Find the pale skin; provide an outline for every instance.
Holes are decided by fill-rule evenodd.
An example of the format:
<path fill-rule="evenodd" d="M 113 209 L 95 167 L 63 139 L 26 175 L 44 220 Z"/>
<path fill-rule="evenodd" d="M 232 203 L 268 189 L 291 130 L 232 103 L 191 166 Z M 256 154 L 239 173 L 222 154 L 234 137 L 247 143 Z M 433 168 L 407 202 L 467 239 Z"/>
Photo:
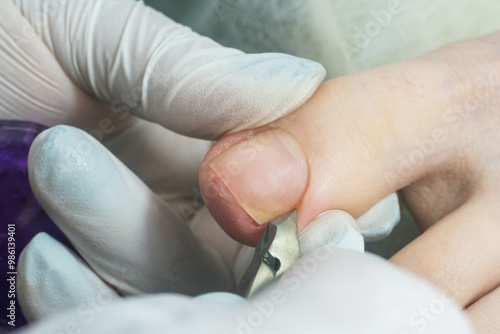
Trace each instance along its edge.
<path fill-rule="evenodd" d="M 281 213 L 297 207 L 301 230 L 322 212 L 333 209 L 342 209 L 357 217 L 390 193 L 400 189 L 423 234 L 389 260 L 428 279 L 447 292 L 465 309 L 479 333 L 494 333 L 500 329 L 500 265 L 500 230 L 498 205 L 500 196 L 500 32 L 488 36 L 456 43 L 417 58 L 325 82 L 308 102 L 293 113 L 264 127 L 229 135 L 220 140 L 208 154 L 200 172 L 200 182 L 208 207 L 224 229 L 237 240 L 254 245 L 263 228 L 261 224 Z"/>

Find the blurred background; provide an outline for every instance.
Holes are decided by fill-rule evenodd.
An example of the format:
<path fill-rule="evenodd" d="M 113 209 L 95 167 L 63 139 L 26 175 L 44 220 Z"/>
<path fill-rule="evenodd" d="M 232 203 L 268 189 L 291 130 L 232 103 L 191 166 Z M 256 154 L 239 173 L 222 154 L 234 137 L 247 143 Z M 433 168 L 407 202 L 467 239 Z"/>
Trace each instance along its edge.
<path fill-rule="evenodd" d="M 226 46 L 235 47 L 247 52 L 283 52 L 315 60 L 323 64 L 327 69 L 329 78 L 355 72 L 384 64 L 414 57 L 455 41 L 478 36 L 495 31 L 500 30 L 500 1 L 494 0 L 284 0 L 147 0 L 146 3 L 165 13 L 175 20 L 189 26 L 194 30 L 213 39 Z"/>

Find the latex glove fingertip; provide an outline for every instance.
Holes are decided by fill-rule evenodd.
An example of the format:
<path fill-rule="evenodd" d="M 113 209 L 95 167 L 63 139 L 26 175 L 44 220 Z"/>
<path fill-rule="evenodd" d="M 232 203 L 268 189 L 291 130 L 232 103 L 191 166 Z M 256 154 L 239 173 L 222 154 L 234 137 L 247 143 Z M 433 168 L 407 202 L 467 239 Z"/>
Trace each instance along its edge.
<path fill-rule="evenodd" d="M 364 241 L 359 231 L 354 218 L 344 211 L 336 210 L 332 210 L 324 213 L 319 216 L 300 233 L 300 240 L 302 256 L 306 255 L 319 248 L 340 248 L 351 249 L 364 252 Z"/>
<path fill-rule="evenodd" d="M 108 304 L 119 297 L 116 292 L 103 282 L 88 266 L 79 256 L 46 233 L 39 233 L 33 238 L 20 255 L 17 280 L 17 288 L 20 305 L 24 315 L 30 321 L 45 319 L 69 310 L 78 308 L 91 303 Z"/>
<path fill-rule="evenodd" d="M 397 193 L 393 193 L 380 201 L 367 212 L 356 220 L 358 226 L 361 234 L 362 234 L 366 241 L 376 241 L 384 238 L 388 236 L 399 222 L 400 220 L 400 209 Z"/>

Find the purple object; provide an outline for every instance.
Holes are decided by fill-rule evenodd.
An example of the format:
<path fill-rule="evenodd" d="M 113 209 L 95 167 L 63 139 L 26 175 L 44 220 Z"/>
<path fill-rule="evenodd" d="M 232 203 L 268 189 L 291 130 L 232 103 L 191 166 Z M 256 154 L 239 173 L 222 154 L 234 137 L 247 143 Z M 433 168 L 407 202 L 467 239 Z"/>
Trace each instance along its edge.
<path fill-rule="evenodd" d="M 69 242 L 43 210 L 33 194 L 29 184 L 27 165 L 29 149 L 36 136 L 47 128 L 39 124 L 21 121 L 0 121 L 0 281 L 0 333 L 18 328 L 26 323 L 16 298 L 10 298 L 9 293 L 11 285 L 7 279 L 17 275 L 8 273 L 17 271 L 17 265 L 21 251 L 37 233 L 44 231 L 68 246 Z M 9 265 L 9 237 L 14 237 L 15 243 L 14 268 Z M 7 323 L 11 320 L 7 316 L 10 312 L 6 309 L 11 305 L 11 300 L 15 300 L 15 328 Z"/>

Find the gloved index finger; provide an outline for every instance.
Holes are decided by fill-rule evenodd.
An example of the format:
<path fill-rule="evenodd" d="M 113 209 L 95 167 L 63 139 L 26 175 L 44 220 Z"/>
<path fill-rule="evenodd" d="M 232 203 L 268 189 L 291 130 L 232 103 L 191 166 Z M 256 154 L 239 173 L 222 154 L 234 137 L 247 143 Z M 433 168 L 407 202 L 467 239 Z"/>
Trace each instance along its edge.
<path fill-rule="evenodd" d="M 67 73 L 77 84 L 88 92 L 110 103 L 117 112 L 128 112 L 151 121 L 157 122 L 179 133 L 206 139 L 214 139 L 226 133 L 265 124 L 297 108 L 311 96 L 325 76 L 325 69 L 315 62 L 280 54 L 245 55 L 242 51 L 223 47 L 208 38 L 202 37 L 183 26 L 175 23 L 160 13 L 139 2 L 128 0 L 94 0 L 58 2 L 51 2 L 40 0 L 19 0 L 17 4 L 22 13 L 33 25 L 35 30 L 60 62 Z"/>

